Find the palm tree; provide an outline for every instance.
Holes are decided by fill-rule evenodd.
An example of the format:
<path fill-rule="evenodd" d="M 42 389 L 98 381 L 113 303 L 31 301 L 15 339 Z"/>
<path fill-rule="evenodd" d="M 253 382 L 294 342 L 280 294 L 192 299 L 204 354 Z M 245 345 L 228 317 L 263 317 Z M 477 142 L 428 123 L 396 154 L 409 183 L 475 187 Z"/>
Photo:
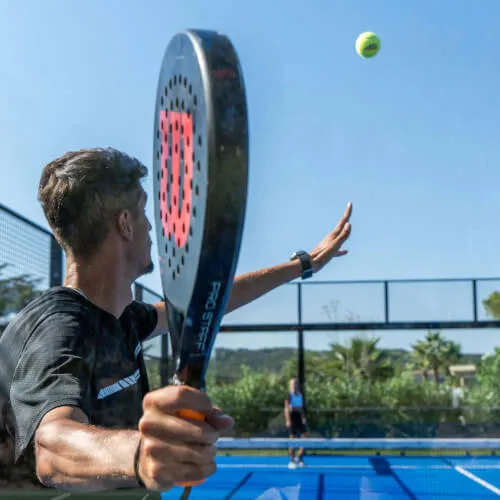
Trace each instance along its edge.
<path fill-rule="evenodd" d="M 391 377 L 394 372 L 394 367 L 386 352 L 380 350 L 377 346 L 381 338 L 371 339 L 367 339 L 356 337 L 351 340 L 350 345 L 346 346 L 339 344 L 331 344 L 331 349 L 329 356 L 332 360 L 336 360 L 343 368 L 344 372 L 347 376 L 358 376 L 370 381 L 383 380 Z"/>
<path fill-rule="evenodd" d="M 306 374 L 306 378 L 310 380 L 314 378 L 315 381 L 321 381 L 339 377 L 343 375 L 343 370 L 341 364 L 335 359 L 331 359 L 326 353 L 317 353 L 306 351 L 304 354 L 304 366 Z M 281 372 L 282 377 L 286 380 L 298 376 L 298 362 L 297 357 L 294 356 L 285 362 L 282 367 Z"/>
<path fill-rule="evenodd" d="M 461 358 L 461 348 L 459 344 L 444 338 L 440 332 L 434 332 L 428 331 L 424 340 L 420 340 L 412 345 L 412 367 L 423 371 L 424 378 L 428 380 L 429 371 L 433 372 L 435 383 L 439 383 L 439 373 L 441 369 L 447 373 L 450 366 Z"/>
<path fill-rule="evenodd" d="M 416 344 L 412 345 L 412 350 L 411 357 L 410 368 L 414 370 L 422 370 L 423 376 L 426 381 L 430 380 L 429 379 L 429 372 L 431 368 L 430 358 L 428 354 L 428 346 L 425 341 L 419 340 Z"/>

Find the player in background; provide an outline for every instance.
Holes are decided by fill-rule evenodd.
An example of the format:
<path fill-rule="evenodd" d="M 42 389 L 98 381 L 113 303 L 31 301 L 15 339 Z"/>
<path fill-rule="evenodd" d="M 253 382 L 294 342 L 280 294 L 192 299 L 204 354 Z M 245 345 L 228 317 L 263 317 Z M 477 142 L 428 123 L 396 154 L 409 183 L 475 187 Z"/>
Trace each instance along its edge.
<path fill-rule="evenodd" d="M 308 437 L 307 420 L 303 394 L 300 390 L 299 382 L 297 378 L 292 378 L 289 382 L 289 391 L 287 399 L 285 401 L 285 417 L 287 429 L 289 430 L 289 437 L 292 438 Z M 301 447 L 295 456 L 295 448 L 290 448 L 289 451 L 290 458 L 289 467 L 293 469 L 304 466 L 303 459 L 305 448 Z"/>

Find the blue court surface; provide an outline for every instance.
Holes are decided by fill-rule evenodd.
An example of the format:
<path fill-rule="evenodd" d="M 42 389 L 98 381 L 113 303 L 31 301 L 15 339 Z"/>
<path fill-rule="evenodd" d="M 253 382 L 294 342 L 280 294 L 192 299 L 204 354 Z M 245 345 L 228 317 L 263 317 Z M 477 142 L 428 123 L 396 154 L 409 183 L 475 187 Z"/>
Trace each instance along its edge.
<path fill-rule="evenodd" d="M 429 457 L 375 456 L 306 456 L 304 468 L 289 470 L 287 456 L 222 456 L 218 458 L 218 471 L 203 484 L 193 488 L 190 499 L 244 500 L 281 500 L 364 499 L 369 500 L 402 499 L 459 499 L 463 500 L 500 498 L 500 456 L 466 457 L 449 456 Z M 180 499 L 182 488 L 176 488 L 163 495 L 164 499 Z"/>

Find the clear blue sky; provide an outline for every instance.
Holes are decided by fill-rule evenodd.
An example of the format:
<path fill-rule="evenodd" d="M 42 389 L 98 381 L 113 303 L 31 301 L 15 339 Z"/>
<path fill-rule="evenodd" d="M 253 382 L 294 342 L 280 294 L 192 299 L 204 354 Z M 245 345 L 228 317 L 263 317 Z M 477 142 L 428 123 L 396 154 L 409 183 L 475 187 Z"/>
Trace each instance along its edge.
<path fill-rule="evenodd" d="M 185 27 L 219 29 L 231 37 L 243 64 L 249 103 L 251 143 L 251 170 L 247 219 L 239 269 L 241 273 L 283 261 L 297 248 L 310 249 L 336 222 L 348 201 L 354 202 L 353 232 L 347 246 L 349 255 L 328 265 L 317 280 L 499 276 L 499 199 L 500 71 L 497 52 L 500 2 L 385 0 L 381 2 L 323 0 L 275 2 L 256 0 L 249 2 L 222 0 L 181 2 L 100 0 L 72 1 L 0 0 L 0 143 L 2 151 L 0 201 L 34 220 L 46 225 L 36 198 L 37 183 L 44 164 L 68 150 L 92 146 L 114 146 L 151 164 L 154 96 L 161 57 L 170 38 Z M 227 318 L 229 322 L 293 318 L 293 296 L 288 288 L 281 290 Z M 349 309 L 366 318 L 374 312 L 379 295 L 327 292 L 310 306 L 310 317 L 325 318 L 320 306 L 338 298 L 342 315 Z M 358 33 L 370 30 L 382 36 L 382 50 L 376 58 L 364 61 L 353 50 Z M 491 349 L 499 332 L 448 333 L 475 352 Z M 462 307 L 454 288 L 448 285 L 446 294 L 434 293 L 443 316 Z M 385 344 L 405 345 L 416 337 L 413 333 L 381 334 Z M 419 314 L 426 292 L 403 301 L 407 314 Z M 295 337 L 287 334 L 266 337 L 267 345 L 292 345 Z M 249 345 L 249 337 L 223 338 L 217 345 Z M 325 336 L 308 337 L 308 347 L 326 346 Z M 157 273 L 142 282 L 160 291 Z M 151 192 L 151 177 L 145 187 Z"/>

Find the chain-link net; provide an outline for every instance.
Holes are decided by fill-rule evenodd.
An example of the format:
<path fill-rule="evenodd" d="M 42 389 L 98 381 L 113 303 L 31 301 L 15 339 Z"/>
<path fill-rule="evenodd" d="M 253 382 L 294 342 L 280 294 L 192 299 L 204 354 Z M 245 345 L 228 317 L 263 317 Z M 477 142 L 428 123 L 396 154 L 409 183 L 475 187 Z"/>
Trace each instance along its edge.
<path fill-rule="evenodd" d="M 50 283 L 51 239 L 50 233 L 28 222 L 0 205 L 0 269 L 2 278 L 9 278 L 23 276 L 37 281 L 37 286 L 41 289 L 47 288 Z"/>

